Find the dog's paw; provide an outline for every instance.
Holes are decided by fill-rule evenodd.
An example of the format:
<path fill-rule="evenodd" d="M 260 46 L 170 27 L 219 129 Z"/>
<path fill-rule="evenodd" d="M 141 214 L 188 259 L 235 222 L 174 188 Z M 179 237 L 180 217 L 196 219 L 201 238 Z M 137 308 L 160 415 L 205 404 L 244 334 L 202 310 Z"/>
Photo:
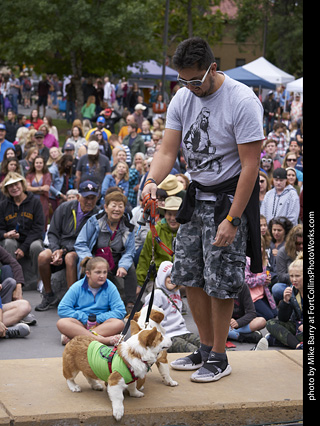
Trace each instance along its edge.
<path fill-rule="evenodd" d="M 137 390 L 133 391 L 135 392 L 130 392 L 130 396 L 132 397 L 139 398 L 144 397 L 144 393 Z"/>
<path fill-rule="evenodd" d="M 67 380 L 67 382 L 69 389 L 73 392 L 80 392 L 82 391 L 81 387 L 72 380 Z"/>
<path fill-rule="evenodd" d="M 163 378 L 163 382 L 166 386 L 170 386 L 173 387 L 178 386 L 178 382 L 174 381 L 171 377 L 167 378 Z"/>
<path fill-rule="evenodd" d="M 73 392 L 82 392 L 82 390 L 80 386 L 76 384 L 71 388 L 72 393 Z"/>
<path fill-rule="evenodd" d="M 113 410 L 113 414 L 114 418 L 118 421 L 123 417 L 124 413 L 124 407 L 122 406 L 117 406 L 119 407 L 114 407 Z"/>
<path fill-rule="evenodd" d="M 103 391 L 104 389 L 104 385 L 100 384 L 102 383 L 97 382 L 97 383 L 91 385 L 92 389 L 98 391 Z"/>

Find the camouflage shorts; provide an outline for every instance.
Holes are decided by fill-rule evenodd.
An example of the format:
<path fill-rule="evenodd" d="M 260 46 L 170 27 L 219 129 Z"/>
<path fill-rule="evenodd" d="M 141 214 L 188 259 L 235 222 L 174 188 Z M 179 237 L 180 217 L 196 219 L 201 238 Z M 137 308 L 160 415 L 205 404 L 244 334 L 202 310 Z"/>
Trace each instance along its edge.
<path fill-rule="evenodd" d="M 176 353 L 193 352 L 199 348 L 200 346 L 200 340 L 199 336 L 193 333 L 182 334 L 184 335 L 175 336 L 171 337 L 172 344 L 171 347 L 166 351 L 169 353 Z"/>
<path fill-rule="evenodd" d="M 215 237 L 217 227 L 214 221 L 214 202 L 200 201 L 196 201 L 195 209 L 191 221 L 180 226 L 176 237 L 175 256 L 174 264 L 172 272 L 172 281 L 178 285 L 183 285 L 191 287 L 201 287 L 208 295 L 221 299 L 235 298 L 240 291 L 244 282 L 244 278 L 246 259 L 247 221 L 245 214 L 242 217 L 242 223 L 238 228 L 236 236 L 232 244 L 227 247 L 216 247 L 212 245 Z"/>

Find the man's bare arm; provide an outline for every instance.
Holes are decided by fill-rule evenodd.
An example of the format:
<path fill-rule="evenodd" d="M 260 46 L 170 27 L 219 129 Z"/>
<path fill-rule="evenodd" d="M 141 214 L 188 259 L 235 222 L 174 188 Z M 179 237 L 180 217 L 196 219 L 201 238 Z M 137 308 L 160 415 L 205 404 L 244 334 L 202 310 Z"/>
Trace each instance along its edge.
<path fill-rule="evenodd" d="M 181 141 L 181 131 L 174 130 L 170 129 L 166 129 L 164 136 L 162 140 L 161 147 L 152 160 L 150 170 L 147 178 L 153 179 L 159 185 L 171 171 L 176 160 Z M 155 184 L 151 183 L 144 188 L 142 195 L 143 198 L 147 193 L 151 193 L 152 198 L 156 198 L 156 190 L 157 188 Z"/>

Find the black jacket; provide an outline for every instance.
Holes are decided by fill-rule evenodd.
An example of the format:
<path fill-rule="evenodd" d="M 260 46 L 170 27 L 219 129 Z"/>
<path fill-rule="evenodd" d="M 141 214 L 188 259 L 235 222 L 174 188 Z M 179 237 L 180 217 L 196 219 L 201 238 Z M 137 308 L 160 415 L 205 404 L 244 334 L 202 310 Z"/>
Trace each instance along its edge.
<path fill-rule="evenodd" d="M 43 209 L 40 200 L 30 192 L 27 192 L 27 198 L 18 207 L 11 196 L 6 198 L 0 203 L 0 240 L 4 240 L 4 234 L 9 231 L 15 229 L 20 235 L 18 241 L 20 245 L 19 248 L 25 253 L 27 252 L 32 242 L 39 239 L 43 240 L 44 218 Z"/>
<path fill-rule="evenodd" d="M 71 251 L 75 251 L 74 246 L 77 236 L 84 225 L 91 216 L 99 212 L 99 210 L 97 206 L 83 218 L 80 224 L 76 227 L 75 218 L 77 213 L 78 203 L 77 199 L 72 201 L 62 203 L 55 211 L 52 217 L 48 233 L 49 247 L 52 252 L 62 248 L 67 250 L 67 252 Z"/>

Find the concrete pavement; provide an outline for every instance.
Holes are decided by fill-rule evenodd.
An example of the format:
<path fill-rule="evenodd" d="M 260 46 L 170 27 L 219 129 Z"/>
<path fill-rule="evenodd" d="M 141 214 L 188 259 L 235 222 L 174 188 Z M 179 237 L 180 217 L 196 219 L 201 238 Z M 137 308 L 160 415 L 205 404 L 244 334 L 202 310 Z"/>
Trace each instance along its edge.
<path fill-rule="evenodd" d="M 173 388 L 163 385 L 156 367 L 148 374 L 143 398 L 137 399 L 124 396 L 125 415 L 119 423 L 112 418 L 111 404 L 106 392 L 94 392 L 80 373 L 76 381 L 82 388 L 82 393 L 71 393 L 62 374 L 62 358 L 50 358 L 1 361 L 0 406 L 0 425 L 17 425 L 21 426 L 40 425 L 139 425 L 144 426 L 177 425 L 200 426 L 265 424 L 302 420 L 302 351 L 242 351 L 229 353 L 229 361 L 233 369 L 232 374 L 215 383 L 200 384 L 189 381 L 190 372 L 172 371 L 172 377 L 179 382 L 179 386 Z M 176 359 L 176 354 L 169 354 L 169 361 Z"/>

